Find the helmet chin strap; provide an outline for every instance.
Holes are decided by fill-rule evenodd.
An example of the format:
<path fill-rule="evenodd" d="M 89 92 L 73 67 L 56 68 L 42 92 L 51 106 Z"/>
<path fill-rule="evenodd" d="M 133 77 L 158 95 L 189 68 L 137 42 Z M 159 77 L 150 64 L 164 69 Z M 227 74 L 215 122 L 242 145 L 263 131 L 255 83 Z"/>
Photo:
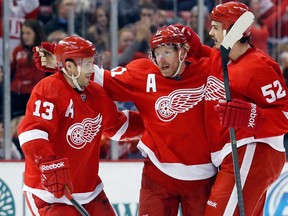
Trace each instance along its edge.
<path fill-rule="evenodd" d="M 67 72 L 65 68 L 62 68 L 62 71 L 70 78 L 71 78 L 73 83 L 79 91 L 83 91 L 84 89 L 85 88 L 81 88 L 77 80 L 77 79 L 80 75 L 81 71 L 81 67 L 78 65 L 77 64 L 77 69 L 78 73 L 77 76 L 74 76 L 72 73 L 71 77 Z"/>
<path fill-rule="evenodd" d="M 182 65 L 187 55 L 187 51 L 185 54 L 182 60 L 181 59 L 181 51 L 178 52 L 179 56 L 178 54 L 179 59 L 179 63 L 178 67 L 176 71 L 172 77 L 176 77 L 179 73 Z"/>

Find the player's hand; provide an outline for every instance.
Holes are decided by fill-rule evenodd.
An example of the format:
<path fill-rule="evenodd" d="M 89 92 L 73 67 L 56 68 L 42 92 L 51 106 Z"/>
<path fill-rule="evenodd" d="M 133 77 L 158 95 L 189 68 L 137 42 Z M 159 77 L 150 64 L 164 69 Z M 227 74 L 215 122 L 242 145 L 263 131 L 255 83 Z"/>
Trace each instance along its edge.
<path fill-rule="evenodd" d="M 73 193 L 73 187 L 70 175 L 68 159 L 66 158 L 61 158 L 59 159 L 47 161 L 40 163 L 39 167 L 41 172 L 41 179 L 43 188 L 47 190 L 51 193 L 57 198 L 61 198 L 64 194 L 65 186 L 67 186 L 70 192 Z"/>
<path fill-rule="evenodd" d="M 43 42 L 42 41 L 41 46 L 37 46 L 33 47 L 33 58 L 36 65 L 37 69 L 41 71 L 52 72 L 54 73 L 57 72 L 56 66 L 57 64 L 56 58 L 53 53 L 54 51 L 55 43 Z"/>
<path fill-rule="evenodd" d="M 262 109 L 256 106 L 255 104 L 244 101 L 237 99 L 235 99 L 230 102 L 223 101 L 221 100 L 215 108 L 216 111 L 218 111 L 220 119 L 221 124 L 226 127 L 240 128 L 244 128 L 249 130 L 250 131 L 254 132 L 258 131 L 261 125 L 262 117 L 263 119 Z"/>
<path fill-rule="evenodd" d="M 199 36 L 193 31 L 190 27 L 179 24 L 175 24 L 176 27 L 183 33 L 186 38 L 187 42 L 190 47 L 188 54 L 188 56 L 192 57 L 199 48 L 201 46 L 202 46 Z"/>

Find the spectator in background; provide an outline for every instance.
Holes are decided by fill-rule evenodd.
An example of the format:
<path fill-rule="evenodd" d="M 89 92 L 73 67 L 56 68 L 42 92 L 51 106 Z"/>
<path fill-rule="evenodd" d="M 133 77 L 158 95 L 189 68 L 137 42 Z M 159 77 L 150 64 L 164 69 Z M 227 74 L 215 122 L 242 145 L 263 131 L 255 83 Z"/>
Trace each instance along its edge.
<path fill-rule="evenodd" d="M 33 54 L 32 50 L 33 46 L 40 45 L 42 41 L 46 40 L 42 23 L 37 20 L 32 19 L 25 20 L 21 29 L 21 43 L 12 51 L 11 68 L 11 112 L 12 118 L 24 115 L 25 114 L 26 104 L 30 96 L 32 89 L 45 75 L 45 73 L 37 69 L 33 60 Z"/>
<path fill-rule="evenodd" d="M 141 51 L 141 47 L 142 43 L 148 43 L 151 37 L 151 33 L 149 27 L 140 21 L 132 28 L 134 29 L 127 27 L 125 27 L 119 30 L 118 33 L 118 65 L 123 66 L 124 66 L 130 62 L 130 61 L 141 58 L 147 58 L 148 56 L 147 52 L 145 53 Z M 110 51 L 102 52 L 103 56 L 103 64 L 104 68 L 110 68 L 111 64 L 111 53 Z M 134 30 L 136 31 L 134 34 Z"/>
<path fill-rule="evenodd" d="M 133 31 L 127 28 L 123 28 L 119 31 L 118 38 L 118 55 L 119 53 L 118 65 L 123 66 L 124 66 L 131 61 L 136 59 L 143 58 L 147 58 L 148 54 L 140 50 L 141 45 L 142 41 L 148 43 L 151 37 L 151 32 L 149 28 L 145 24 L 140 21 L 141 22 L 139 22 L 135 24 L 135 28 L 136 32 L 134 36 Z"/>
<path fill-rule="evenodd" d="M 52 5 L 54 4 L 55 0 L 39 0 L 40 4 L 40 9 L 37 19 L 41 21 L 45 24 L 47 22 L 53 18 L 53 9 Z"/>
<path fill-rule="evenodd" d="M 81 21 L 80 17 L 77 16 L 76 11 L 77 4 L 77 0 L 55 0 L 54 4 L 53 5 L 53 12 L 55 15 L 52 19 L 45 24 L 45 31 L 46 35 L 48 35 L 52 32 L 56 30 L 62 30 L 66 32 L 68 32 L 68 22 L 69 14 L 71 10 L 75 13 L 75 22 L 74 24 L 75 28 L 75 33 L 79 35 L 81 35 Z"/>
<path fill-rule="evenodd" d="M 203 10 L 205 23 L 204 24 L 204 33 L 203 44 L 207 45 L 211 47 L 214 46 L 214 42 L 209 35 L 210 26 L 211 22 L 210 15 L 207 7 L 205 5 Z M 190 12 L 190 21 L 188 24 L 191 28 L 192 29 L 197 33 L 198 31 L 198 15 L 199 11 L 198 6 L 193 6 Z"/>
<path fill-rule="evenodd" d="M 129 24 L 134 23 L 141 18 L 139 17 L 140 11 L 140 7 L 139 0 L 122 0 L 120 5 L 119 3 L 118 6 L 118 25 L 119 29 L 120 29 Z"/>
<path fill-rule="evenodd" d="M 276 0 L 260 0 L 260 17 L 267 26 L 269 31 L 269 35 L 274 38 L 280 38 L 286 36 L 288 36 L 288 27 L 287 10 L 288 0 L 284 0 L 280 1 Z"/>
<path fill-rule="evenodd" d="M 39 12 L 39 0 L 19 0 L 15 1 L 6 1 L 9 2 L 10 16 L 9 23 L 10 21 L 10 33 L 9 31 L 10 37 L 10 50 L 12 50 L 19 44 L 20 40 L 20 36 L 21 26 L 25 19 L 32 18 L 37 18 L 37 16 Z M 3 9 L 3 0 L 0 0 L 0 65 L 3 65 L 3 53 L 2 55 L 3 49 L 2 47 L 3 43 L 3 13 L 2 15 Z"/>
<path fill-rule="evenodd" d="M 51 32 L 47 37 L 47 41 L 53 43 L 57 43 L 61 40 L 68 36 L 67 32 L 66 32 L 62 30 L 58 30 Z"/>
<path fill-rule="evenodd" d="M 268 25 L 265 25 L 260 17 L 260 0 L 250 0 L 249 4 L 248 5 L 252 13 L 254 14 L 255 18 L 253 25 L 251 27 L 251 43 L 263 51 L 268 54 L 268 42 L 269 32 L 267 26 Z"/>
<path fill-rule="evenodd" d="M 153 3 L 145 3 L 141 5 L 140 10 L 140 20 L 138 21 L 134 24 L 127 25 L 126 27 L 132 26 L 133 27 L 135 32 L 137 32 L 137 27 L 138 29 L 139 25 L 144 25 L 150 30 L 150 34 L 153 35 L 157 30 L 157 18 L 158 10 L 157 6 Z M 140 52 L 147 53 L 149 49 L 149 45 L 147 41 L 143 40 L 139 49 Z"/>
<path fill-rule="evenodd" d="M 93 16 L 92 21 L 92 25 L 88 27 L 88 31 L 86 37 L 89 40 L 97 47 L 97 52 L 102 53 L 102 52 L 110 50 L 110 35 L 109 22 L 110 18 L 108 13 L 106 9 L 103 7 L 97 7 Z"/>

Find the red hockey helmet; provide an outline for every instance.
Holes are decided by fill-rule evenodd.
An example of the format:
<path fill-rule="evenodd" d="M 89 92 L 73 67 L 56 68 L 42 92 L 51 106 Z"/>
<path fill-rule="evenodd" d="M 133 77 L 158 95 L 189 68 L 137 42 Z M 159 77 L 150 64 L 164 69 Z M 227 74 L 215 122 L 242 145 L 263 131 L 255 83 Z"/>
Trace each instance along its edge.
<path fill-rule="evenodd" d="M 62 40 L 57 44 L 55 46 L 54 50 L 54 54 L 56 57 L 57 61 L 62 68 L 64 64 L 65 66 L 65 61 L 68 59 L 72 59 L 76 63 L 83 58 L 92 57 L 96 54 L 96 50 L 94 45 L 90 41 L 86 40 L 81 37 L 77 36 L 69 36 Z"/>
<path fill-rule="evenodd" d="M 227 30 L 228 31 L 231 27 L 241 15 L 249 10 L 248 6 L 242 3 L 232 1 L 234 2 L 229 2 L 222 4 L 220 4 L 214 7 L 211 13 L 211 16 L 212 20 L 223 23 L 222 24 L 222 26 L 223 30 Z M 250 29 L 251 31 L 250 27 L 244 34 L 244 36 L 246 35 L 247 37 L 250 33 Z"/>
<path fill-rule="evenodd" d="M 159 46 L 173 44 L 182 45 L 186 43 L 187 43 L 186 37 L 185 36 L 177 27 L 173 25 L 168 25 L 170 26 L 164 26 L 153 35 L 150 41 L 150 46 L 151 50 L 153 50 L 157 47 Z"/>

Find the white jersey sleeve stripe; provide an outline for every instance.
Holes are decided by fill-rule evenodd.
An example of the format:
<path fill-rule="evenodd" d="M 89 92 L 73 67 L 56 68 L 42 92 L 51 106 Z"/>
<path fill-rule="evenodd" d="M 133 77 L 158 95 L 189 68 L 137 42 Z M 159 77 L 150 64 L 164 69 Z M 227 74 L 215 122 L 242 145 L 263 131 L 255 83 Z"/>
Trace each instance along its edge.
<path fill-rule="evenodd" d="M 94 82 L 98 83 L 99 85 L 103 87 L 104 81 L 104 69 L 102 68 L 100 68 L 96 65 L 94 65 L 94 73 L 95 71 L 94 78 Z"/>
<path fill-rule="evenodd" d="M 126 110 L 121 111 L 123 112 L 127 119 L 126 121 L 116 133 L 113 137 L 110 138 L 113 140 L 119 141 L 123 134 L 126 132 L 129 125 L 129 112 L 130 111 Z"/>
<path fill-rule="evenodd" d="M 36 129 L 32 130 L 30 130 L 22 133 L 19 135 L 19 139 L 20 145 L 21 146 L 27 142 L 37 139 L 43 139 L 48 140 L 48 133 L 44 131 Z"/>

